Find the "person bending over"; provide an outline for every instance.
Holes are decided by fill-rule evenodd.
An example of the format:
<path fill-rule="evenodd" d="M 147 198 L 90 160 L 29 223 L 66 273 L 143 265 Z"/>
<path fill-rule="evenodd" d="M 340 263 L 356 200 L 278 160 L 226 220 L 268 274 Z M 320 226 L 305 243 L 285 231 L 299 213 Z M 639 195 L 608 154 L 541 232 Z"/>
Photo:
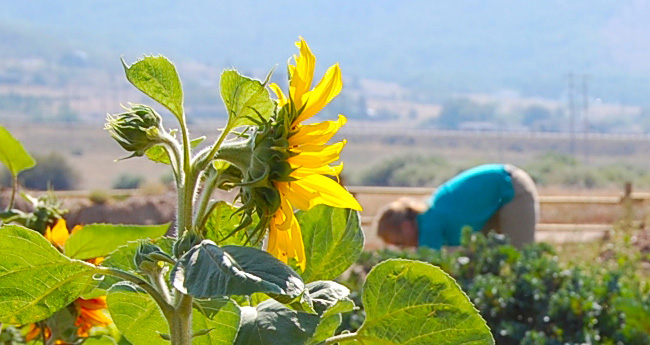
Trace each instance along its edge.
<path fill-rule="evenodd" d="M 444 246 L 459 246 L 463 227 L 469 227 L 476 231 L 495 231 L 509 237 L 512 244 L 518 248 L 535 241 L 535 228 L 538 220 L 539 210 L 538 194 L 533 180 L 525 171 L 508 164 L 486 164 L 464 171 L 440 186 L 427 203 L 411 198 L 402 198 L 386 206 L 378 215 L 376 224 L 378 236 L 388 243 L 399 246 L 426 246 L 437 250 Z"/>

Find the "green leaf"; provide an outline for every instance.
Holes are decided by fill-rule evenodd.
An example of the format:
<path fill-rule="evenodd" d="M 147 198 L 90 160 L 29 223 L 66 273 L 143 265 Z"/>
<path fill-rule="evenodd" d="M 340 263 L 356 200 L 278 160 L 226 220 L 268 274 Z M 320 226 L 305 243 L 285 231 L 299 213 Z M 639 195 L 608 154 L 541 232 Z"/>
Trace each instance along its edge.
<path fill-rule="evenodd" d="M 111 224 L 92 224 L 86 225 L 81 229 L 73 233 L 66 242 L 64 252 L 68 257 L 79 259 L 86 259 L 98 257 L 103 257 L 130 241 L 134 241 L 139 239 L 156 238 L 163 236 L 169 230 L 169 223 L 160 225 L 133 225 Z"/>
<path fill-rule="evenodd" d="M 86 338 L 86 340 L 82 343 L 85 345 L 115 345 L 116 341 L 112 338 L 111 337 L 106 335 L 101 335 L 103 336 L 95 337 L 97 336 L 93 337 Z"/>
<path fill-rule="evenodd" d="M 220 245 L 228 245 L 251 246 L 248 240 L 248 233 L 246 228 L 238 231 L 230 237 L 227 236 L 241 224 L 244 213 L 240 212 L 235 212 L 239 209 L 223 201 L 219 201 L 214 209 L 210 214 L 205 226 L 205 231 L 204 235 L 206 239 L 209 239 Z M 253 219 L 253 224 L 257 224 L 257 219 Z"/>
<path fill-rule="evenodd" d="M 161 334 L 170 334 L 168 323 L 162 312 L 152 297 L 136 286 L 133 283 L 124 281 L 116 284 L 108 290 L 107 300 L 108 308 L 112 319 L 119 331 L 134 345 L 144 344 L 151 345 L 169 345 L 169 342 L 161 337 Z"/>
<path fill-rule="evenodd" d="M 34 159 L 29 155 L 20 142 L 13 137 L 3 126 L 0 126 L 0 160 L 8 169 L 12 176 L 17 176 L 22 171 L 31 168 L 35 165 Z"/>
<path fill-rule="evenodd" d="M 256 123 L 250 119 L 260 119 L 260 114 L 262 118 L 267 119 L 272 115 L 275 106 L 264 83 L 244 76 L 240 74 L 235 70 L 226 70 L 221 74 L 220 86 L 222 99 L 227 109 L 229 116 L 229 127 L 234 127 L 244 125 L 255 125 Z"/>
<path fill-rule="evenodd" d="M 99 282 L 92 277 L 98 270 L 93 266 L 84 262 L 67 258 L 56 249 L 38 232 L 16 225 L 8 225 L 0 228 L 0 322 L 12 324 L 23 324 L 35 322 L 46 318 L 62 308 L 70 304 L 86 290 Z"/>
<path fill-rule="evenodd" d="M 289 267 L 268 253 L 258 249 L 250 247 L 228 246 L 220 247 L 210 240 L 205 240 L 184 254 L 172 270 L 171 275 L 172 285 L 180 291 L 198 298 L 211 298 L 234 295 L 248 295 L 258 292 L 270 293 L 278 295 L 284 295 L 293 298 L 300 296 L 304 289 L 304 285 L 298 274 Z"/>
<path fill-rule="evenodd" d="M 364 236 L 360 224 L 359 216 L 357 211 L 332 207 L 324 205 L 319 205 L 306 212 L 297 212 L 296 216 L 300 224 L 307 259 L 307 264 L 304 271 L 301 275 L 305 282 L 320 280 L 331 280 L 336 278 L 351 266 L 357 259 L 363 250 Z"/>
<path fill-rule="evenodd" d="M 137 88 L 167 108 L 182 122 L 184 117 L 183 102 L 183 93 L 180 79 L 173 64 L 165 56 L 146 56 L 129 67 L 122 61 L 125 71 L 127 79 Z"/>
<path fill-rule="evenodd" d="M 355 306 L 353 301 L 349 298 L 350 290 L 346 287 L 338 283 L 331 281 L 318 281 L 307 284 L 306 286 L 314 306 L 314 308 L 319 315 L 326 316 L 352 311 Z"/>
<path fill-rule="evenodd" d="M 308 344 L 316 344 L 334 335 L 342 320 L 340 313 L 352 311 L 354 308 L 354 303 L 349 297 L 350 291 L 347 287 L 332 281 L 316 281 L 306 285 L 314 305 L 314 308 L 321 317 L 321 319 L 313 335 L 309 340 Z"/>
<path fill-rule="evenodd" d="M 314 345 L 319 344 L 325 340 L 335 335 L 336 331 L 342 322 L 342 316 L 339 314 L 334 314 L 321 319 L 314 333 L 311 337 L 307 342 L 306 345 Z"/>
<path fill-rule="evenodd" d="M 242 307 L 242 320 L 240 330 L 234 345 L 303 345 L 313 335 L 319 322 L 319 316 L 295 311 L 288 308 L 272 299 L 261 302 L 257 307 Z"/>
<path fill-rule="evenodd" d="M 161 333 L 169 336 L 170 332 L 167 321 L 162 312 L 151 296 L 147 294 L 130 282 L 121 282 L 110 288 L 107 300 L 109 311 L 114 322 L 120 332 L 134 345 L 145 344 L 170 344 L 161 337 Z M 232 344 L 238 332 L 240 321 L 240 314 L 239 307 L 231 300 L 226 298 L 206 301 L 195 301 L 192 318 L 192 333 L 205 332 L 205 334 L 194 338 L 192 344 L 199 345 Z"/>
<path fill-rule="evenodd" d="M 163 145 L 155 145 L 145 151 L 146 156 L 152 161 L 159 163 L 170 165 L 170 159 L 168 154 Z M 197 147 L 200 143 L 204 141 L 206 137 L 202 135 L 201 137 L 194 139 L 190 141 L 190 146 L 193 148 Z"/>
<path fill-rule="evenodd" d="M 439 268 L 426 263 L 400 259 L 386 260 L 375 267 L 368 274 L 363 290 L 363 303 L 366 313 L 366 319 L 357 332 L 359 340 L 366 344 L 427 344 L 494 344 L 494 340 L 486 323 L 454 280 Z"/>
<path fill-rule="evenodd" d="M 107 267 L 114 268 L 134 274 L 139 275 L 139 271 L 134 261 L 134 258 L 138 247 L 141 241 L 145 241 L 158 246 L 166 253 L 171 255 L 174 238 L 166 237 L 158 237 L 160 238 L 133 241 L 119 247 L 114 251 L 110 253 L 106 259 L 102 262 L 102 266 Z M 123 280 L 114 276 L 105 276 L 103 281 L 100 284 L 100 288 L 106 289 L 110 288 L 113 284 Z"/>
<path fill-rule="evenodd" d="M 224 344 L 229 345 L 234 342 L 238 332 L 240 324 L 240 307 L 230 299 L 226 298 L 209 300 L 197 300 L 194 305 L 193 316 L 193 332 L 195 333 L 206 330 L 212 330 L 204 335 L 195 337 L 192 342 L 193 345 L 205 345 Z"/>

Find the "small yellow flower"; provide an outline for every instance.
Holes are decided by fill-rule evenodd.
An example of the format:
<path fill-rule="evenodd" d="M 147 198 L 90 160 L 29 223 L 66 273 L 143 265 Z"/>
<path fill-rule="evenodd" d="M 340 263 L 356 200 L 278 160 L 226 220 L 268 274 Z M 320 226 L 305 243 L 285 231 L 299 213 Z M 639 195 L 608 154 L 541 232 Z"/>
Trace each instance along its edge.
<path fill-rule="evenodd" d="M 285 263 L 290 258 L 295 258 L 301 268 L 305 268 L 306 261 L 301 231 L 293 209 L 309 210 L 316 205 L 323 204 L 334 207 L 361 210 L 361 206 L 349 192 L 328 175 L 337 178 L 342 170 L 342 165 L 333 166 L 329 165 L 338 160 L 345 141 L 329 145 L 325 145 L 347 121 L 343 114 L 335 121 L 327 121 L 304 125 L 304 121 L 312 117 L 325 107 L 342 90 L 342 80 L 339 65 L 335 64 L 328 69 L 320 82 L 312 90 L 312 83 L 316 59 L 303 39 L 295 43 L 300 51 L 299 57 L 294 55 L 295 65 L 289 64 L 288 68 L 290 81 L 288 98 L 276 84 L 269 85 L 276 94 L 280 109 L 279 120 L 288 126 L 287 136 L 289 156 L 287 161 L 292 169 L 287 178 L 272 180 L 281 197 L 280 206 L 274 214 L 270 224 L 268 251 Z"/>

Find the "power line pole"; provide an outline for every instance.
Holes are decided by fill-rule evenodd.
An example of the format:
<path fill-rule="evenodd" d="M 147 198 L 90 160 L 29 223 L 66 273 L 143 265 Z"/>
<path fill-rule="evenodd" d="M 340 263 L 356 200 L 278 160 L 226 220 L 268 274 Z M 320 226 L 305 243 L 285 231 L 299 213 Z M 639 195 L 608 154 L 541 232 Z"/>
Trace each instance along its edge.
<path fill-rule="evenodd" d="M 569 148 L 570 154 L 575 157 L 575 104 L 574 99 L 575 95 L 574 82 L 574 75 L 572 72 L 568 72 L 568 101 L 569 123 L 570 146 Z"/>
<path fill-rule="evenodd" d="M 589 118 L 589 105 L 588 82 L 588 74 L 583 74 L 582 82 L 583 100 L 583 110 L 582 108 L 583 116 L 583 132 L 584 158 L 586 163 L 589 163 L 589 158 L 590 154 L 589 147 L 589 133 L 590 129 Z"/>

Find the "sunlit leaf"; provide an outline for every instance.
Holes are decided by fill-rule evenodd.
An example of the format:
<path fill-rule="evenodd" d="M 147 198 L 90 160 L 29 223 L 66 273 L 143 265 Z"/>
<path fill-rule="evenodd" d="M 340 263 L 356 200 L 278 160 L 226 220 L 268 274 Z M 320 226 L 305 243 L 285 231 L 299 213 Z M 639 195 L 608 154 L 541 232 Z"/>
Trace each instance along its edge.
<path fill-rule="evenodd" d="M 23 227 L 14 225 L 8 225 L 0 228 L 0 322 L 12 324 L 25 324 L 41 320 L 53 314 L 60 309 L 70 304 L 85 291 L 90 289 L 99 282 L 92 277 L 98 271 L 93 265 L 77 260 L 68 259 L 56 249 L 39 233 Z"/>
<path fill-rule="evenodd" d="M 170 344 L 161 335 L 170 336 L 169 326 L 162 312 L 152 297 L 129 282 L 121 282 L 110 288 L 107 300 L 111 316 L 120 332 L 134 345 L 145 344 Z M 232 300 L 224 298 L 215 300 L 195 301 L 192 316 L 192 330 L 194 334 L 201 333 L 192 340 L 192 344 L 201 345 L 232 344 L 239 328 L 240 318 L 239 308 Z"/>
<path fill-rule="evenodd" d="M 171 255 L 174 238 L 166 237 L 161 237 L 159 238 L 135 241 L 129 242 L 124 245 L 119 247 L 108 255 L 102 263 L 102 266 L 118 269 L 127 272 L 137 275 L 139 275 L 139 271 L 135 264 L 134 259 L 137 249 L 141 241 L 157 245 L 167 254 Z M 117 282 L 121 281 L 121 279 L 113 276 L 105 276 L 103 281 L 100 284 L 100 288 L 107 289 Z"/>
<path fill-rule="evenodd" d="M 34 159 L 29 155 L 20 142 L 13 137 L 3 126 L 0 126 L 0 160 L 8 169 L 12 176 L 17 176 L 22 171 L 30 168 L 35 165 Z"/>
<path fill-rule="evenodd" d="M 173 64 L 165 56 L 146 56 L 129 67 L 123 62 L 127 78 L 135 87 L 167 108 L 181 121 L 183 121 L 184 112 L 183 107 L 183 93 L 180 79 Z"/>
<path fill-rule="evenodd" d="M 252 125 L 256 123 L 251 119 L 259 119 L 261 117 L 267 120 L 273 113 L 274 107 L 274 103 L 270 97 L 268 90 L 263 83 L 258 80 L 252 79 L 242 75 L 235 70 L 226 70 L 222 73 L 220 83 L 222 99 L 225 105 L 229 115 L 229 122 L 232 127 L 243 125 Z"/>
<path fill-rule="evenodd" d="M 145 151 L 145 155 L 151 160 L 155 162 L 170 165 L 170 159 L 168 153 L 162 145 L 155 145 Z M 198 138 L 197 138 L 190 141 L 190 146 L 193 148 L 199 145 L 207 137 L 203 136 Z"/>
<path fill-rule="evenodd" d="M 366 313 L 366 319 L 357 332 L 360 340 L 365 344 L 410 344 L 414 345 L 443 344 L 494 344 L 494 340 L 486 323 L 454 280 L 439 268 L 422 262 L 399 259 L 385 261 L 374 267 L 368 275 L 363 290 L 363 303 Z"/>
<path fill-rule="evenodd" d="M 219 201 L 208 217 L 205 227 L 205 238 L 211 240 L 220 245 L 229 245 L 252 246 L 251 241 L 248 240 L 247 228 L 242 229 L 231 235 L 232 231 L 239 226 L 244 216 L 242 212 L 237 213 L 238 208 L 223 201 Z M 254 219 L 252 223 L 254 225 L 258 219 Z"/>
<path fill-rule="evenodd" d="M 336 278 L 351 266 L 357 259 L 363 250 L 364 236 L 360 224 L 358 212 L 353 210 L 336 208 L 325 205 L 318 205 L 310 210 L 297 212 L 296 216 L 300 224 L 306 255 L 309 259 L 304 271 L 301 275 L 305 282 L 320 280 L 331 280 Z"/>
<path fill-rule="evenodd" d="M 71 258 L 86 259 L 98 257 L 104 257 L 121 246 L 126 244 L 130 241 L 134 241 L 139 239 L 156 238 L 163 236 L 168 230 L 170 223 L 158 225 L 133 225 L 111 224 L 92 224 L 86 225 L 81 229 L 73 233 L 66 242 L 64 253 Z"/>
<path fill-rule="evenodd" d="M 161 310 L 151 296 L 146 293 L 130 282 L 125 281 L 116 284 L 108 290 L 107 300 L 108 308 L 112 319 L 118 329 L 126 338 L 131 343 L 135 345 L 143 344 L 152 345 L 167 345 L 170 343 L 161 337 L 161 334 L 169 335 L 170 333 L 168 324 Z"/>
<path fill-rule="evenodd" d="M 193 315 L 193 333 L 210 330 L 204 335 L 195 337 L 192 342 L 193 345 L 211 345 L 220 344 L 229 345 L 234 342 L 238 332 L 240 324 L 240 307 L 230 299 L 226 298 L 209 300 L 197 300 L 194 306 Z"/>

